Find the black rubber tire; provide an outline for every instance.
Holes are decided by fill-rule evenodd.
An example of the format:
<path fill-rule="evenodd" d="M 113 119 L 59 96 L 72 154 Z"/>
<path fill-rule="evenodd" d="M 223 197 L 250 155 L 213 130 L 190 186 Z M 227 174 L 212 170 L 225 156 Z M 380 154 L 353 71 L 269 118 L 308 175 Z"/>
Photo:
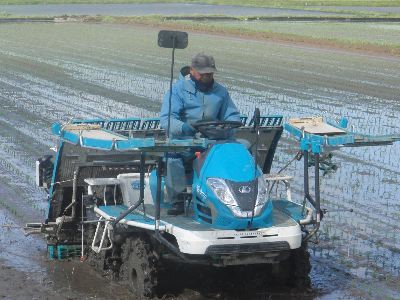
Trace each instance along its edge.
<path fill-rule="evenodd" d="M 309 275 L 312 269 L 310 261 L 310 254 L 309 254 L 307 245 L 301 245 L 303 246 L 298 249 L 294 250 L 293 257 L 294 263 L 293 261 L 295 271 L 294 273 L 295 287 L 298 288 L 307 288 L 307 289 L 311 287 L 311 280 Z"/>
<path fill-rule="evenodd" d="M 152 250 L 151 245 L 145 237 L 141 236 L 127 239 L 122 248 L 122 264 L 120 272 L 120 278 L 126 281 L 130 290 L 134 295 L 134 299 L 148 299 L 153 297 L 156 295 L 158 283 L 158 276 L 157 259 Z"/>
<path fill-rule="evenodd" d="M 97 224 L 95 225 L 90 224 L 86 230 L 86 235 L 88 235 L 84 238 L 89 242 L 85 250 L 86 250 L 87 258 L 88 263 L 98 272 L 103 275 L 103 273 L 105 270 L 105 264 L 106 254 L 103 250 L 99 253 L 94 252 L 91 248 L 91 244 L 94 237 Z"/>
<path fill-rule="evenodd" d="M 118 267 L 114 266 L 121 260 L 112 259 L 116 256 L 114 252 L 115 252 L 116 248 L 108 250 L 103 250 L 98 253 L 92 250 L 91 245 L 95 234 L 96 226 L 91 225 L 87 230 L 87 235 L 85 239 L 90 242 L 86 247 L 85 252 L 87 256 L 87 262 L 98 272 L 104 277 L 111 279 L 116 279 L 118 276 L 118 270 L 114 270 Z M 102 233 L 100 230 L 100 236 Z"/>
<path fill-rule="evenodd" d="M 87 260 L 92 267 L 103 276 L 107 275 L 107 269 L 106 262 L 107 254 L 104 250 L 99 253 L 94 252 L 91 248 L 88 253 Z"/>
<path fill-rule="evenodd" d="M 310 257 L 308 250 L 307 244 L 304 244 L 299 248 L 291 251 L 289 258 L 279 263 L 278 277 L 282 280 L 286 281 L 287 285 L 299 289 L 309 289 L 311 286 L 311 281 L 309 275 L 311 270 Z"/>

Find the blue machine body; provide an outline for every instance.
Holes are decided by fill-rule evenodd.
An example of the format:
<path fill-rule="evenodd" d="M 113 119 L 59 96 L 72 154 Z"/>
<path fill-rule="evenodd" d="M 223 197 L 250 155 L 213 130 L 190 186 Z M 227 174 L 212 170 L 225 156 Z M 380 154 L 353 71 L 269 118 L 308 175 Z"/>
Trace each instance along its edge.
<path fill-rule="evenodd" d="M 235 215 L 228 205 L 222 202 L 206 181 L 210 178 L 215 178 L 235 183 L 227 186 L 234 197 L 236 196 L 232 186 L 243 186 L 249 189 L 258 187 L 253 184 L 262 173 L 259 168 L 255 169 L 255 165 L 254 160 L 250 153 L 242 143 L 229 142 L 214 145 L 194 161 L 194 173 L 192 189 L 194 210 L 196 220 L 209 225 L 215 228 L 224 229 L 235 229 L 258 228 L 267 227 L 272 224 L 272 205 L 270 201 L 266 201 L 261 213 L 257 216 L 251 217 L 252 213 L 247 213 L 247 217 L 239 217 Z M 247 193 L 247 202 L 246 207 L 254 207 L 257 195 L 257 190 Z M 239 204 L 237 204 L 237 209 L 241 209 Z"/>
<path fill-rule="evenodd" d="M 133 119 L 109 120 L 98 119 L 94 120 L 75 120 L 72 124 L 92 124 L 99 125 L 103 131 L 116 134 L 117 139 L 108 140 L 82 136 L 79 132 L 66 130 L 59 124 L 54 124 L 52 128 L 53 133 L 60 136 L 60 142 L 54 164 L 53 174 L 49 194 L 49 204 L 47 213 L 50 219 L 51 202 L 58 179 L 58 173 L 65 143 L 96 150 L 138 153 L 142 152 L 147 153 L 184 153 L 198 151 L 202 153 L 193 161 L 192 188 L 192 196 L 193 218 L 197 221 L 213 228 L 238 230 L 264 228 L 269 227 L 274 223 L 273 214 L 273 206 L 285 212 L 297 221 L 304 216 L 303 209 L 289 201 L 272 202 L 267 199 L 268 194 L 262 195 L 263 187 L 259 188 L 263 174 L 260 168 L 255 166 L 254 158 L 244 144 L 232 141 L 221 141 L 217 142 L 202 138 L 196 139 L 158 141 L 153 137 L 127 137 L 119 135 L 118 130 L 157 130 L 159 126 L 159 119 Z M 400 140 L 400 135 L 384 136 L 369 136 L 351 132 L 336 136 L 324 136 L 306 133 L 289 124 L 284 124 L 286 131 L 298 140 L 300 145 L 299 149 L 317 154 L 323 152 L 325 148 L 333 148 L 345 146 L 386 145 Z M 270 126 L 281 126 L 282 116 L 264 116 L 261 120 L 261 125 Z M 152 170 L 149 181 L 151 195 L 155 203 L 157 178 L 156 170 Z M 224 187 L 219 195 L 213 183 Z M 231 204 L 220 200 L 228 194 Z M 161 207 L 167 206 L 161 193 Z M 246 126 L 247 118 L 242 118 L 243 126 Z M 341 121 L 341 126 L 347 125 L 345 121 Z M 164 179 L 160 188 L 164 190 Z M 251 119 L 248 128 L 253 123 Z"/>
<path fill-rule="evenodd" d="M 153 201 L 153 203 L 156 203 L 157 185 L 157 172 L 158 171 L 154 170 L 150 173 L 149 180 L 151 194 Z M 165 202 L 164 196 L 164 193 L 161 193 L 161 197 L 160 201 L 161 207 L 166 207 L 170 206 Z M 161 183 L 161 190 L 163 191 L 165 187 L 165 178 L 163 175 Z"/>

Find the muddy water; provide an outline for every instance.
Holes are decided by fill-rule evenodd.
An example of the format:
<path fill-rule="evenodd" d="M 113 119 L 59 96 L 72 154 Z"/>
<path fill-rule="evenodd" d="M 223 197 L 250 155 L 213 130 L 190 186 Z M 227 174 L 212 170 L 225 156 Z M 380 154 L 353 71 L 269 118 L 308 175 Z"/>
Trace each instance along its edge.
<path fill-rule="evenodd" d="M 24 236 L 24 232 L 21 227 L 21 221 L 3 201 L 0 210 L 0 298 L 11 299 L 100 299 L 110 299 L 114 297 L 121 299 L 129 299 L 129 294 L 126 289 L 103 278 L 87 265 L 76 261 L 49 261 L 47 258 L 45 241 L 35 236 Z M 0 200 L 11 198 L 14 201 L 20 201 L 19 197 L 3 185 L 0 191 Z"/>
<path fill-rule="evenodd" d="M 66 24 L 1 24 L 0 32 L 0 189 L 6 191 L 8 196 L 2 195 L 0 205 L 19 222 L 36 221 L 42 219 L 46 208 L 45 194 L 34 186 L 34 161 L 56 143 L 49 130 L 51 123 L 57 121 L 67 121 L 71 118 L 109 118 L 135 116 L 142 117 L 157 116 L 162 96 L 168 85 L 170 51 L 156 47 L 157 31 L 153 29 L 108 25 Z M 264 114 L 282 114 L 286 117 L 323 115 L 330 119 L 342 116 L 349 117 L 355 131 L 371 134 L 387 134 L 400 133 L 400 85 L 400 59 L 264 42 L 191 34 L 188 49 L 177 51 L 176 70 L 189 61 L 192 54 L 202 51 L 210 52 L 215 56 L 219 70 L 216 78 L 226 85 L 242 113 L 250 114 L 257 105 Z M 343 149 L 335 154 L 334 161 L 339 167 L 338 172 L 322 177 L 322 207 L 332 210 L 324 219 L 318 245 L 311 246 L 313 264 L 312 279 L 315 298 L 399 298 L 400 254 L 400 143 L 393 146 Z M 275 162 L 275 170 L 284 165 L 297 151 L 292 141 L 284 135 Z M 40 251 L 30 253 L 19 268 L 29 270 L 44 251 L 44 244 L 38 240 Z M 286 172 L 301 176 L 302 163 L 293 163 Z M 39 272 L 50 274 L 48 265 L 36 262 Z M 296 180 L 293 184 L 297 198 L 301 189 L 301 180 Z M 0 256 L 12 264 L 16 259 L 2 251 Z M 79 291 L 87 298 L 94 297 L 90 292 Z M 22 234 L 15 239 L 22 243 Z M 342 210 L 354 209 L 353 214 Z"/>

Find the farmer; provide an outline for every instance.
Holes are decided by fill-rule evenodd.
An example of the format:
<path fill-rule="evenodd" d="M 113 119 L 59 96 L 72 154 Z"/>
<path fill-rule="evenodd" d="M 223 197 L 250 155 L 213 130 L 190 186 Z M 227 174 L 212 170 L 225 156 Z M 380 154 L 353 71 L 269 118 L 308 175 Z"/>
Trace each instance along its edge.
<path fill-rule="evenodd" d="M 190 138 L 194 136 L 196 131 L 191 125 L 199 121 L 240 121 L 240 115 L 226 88 L 214 80 L 214 74 L 217 70 L 215 66 L 215 61 L 213 57 L 202 53 L 199 53 L 192 58 L 191 66 L 182 68 L 178 80 L 172 88 L 170 128 L 170 136 L 173 138 Z M 171 215 L 177 215 L 184 212 L 184 201 L 178 197 L 185 189 L 186 185 L 184 167 L 181 155 L 169 154 L 168 160 L 166 182 L 167 192 L 169 201 L 172 202 L 172 208 L 167 212 Z M 164 97 L 160 115 L 160 123 L 162 128 L 167 130 L 168 126 L 168 121 L 169 101 L 170 91 L 168 91 Z"/>

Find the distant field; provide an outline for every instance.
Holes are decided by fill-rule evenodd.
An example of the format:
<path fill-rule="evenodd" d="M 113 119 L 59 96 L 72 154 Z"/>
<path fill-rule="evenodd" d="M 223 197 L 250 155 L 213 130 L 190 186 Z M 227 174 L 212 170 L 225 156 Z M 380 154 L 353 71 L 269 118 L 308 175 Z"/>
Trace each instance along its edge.
<path fill-rule="evenodd" d="M 240 0 L 202 0 L 198 1 L 188 0 L 182 1 L 184 0 L 0 0 L 0 5 L 9 4 L 61 4 L 68 3 L 72 4 L 85 3 L 153 3 L 157 2 L 160 3 L 178 2 L 187 3 L 203 3 L 223 5 L 244 5 L 249 6 L 272 7 L 296 7 L 319 6 L 383 6 L 400 6 L 400 0 L 382 0 L 378 1 L 358 0 L 287 0 L 283 1 L 265 0 L 250 0 L 246 1 Z"/>
<path fill-rule="evenodd" d="M 367 45 L 367 44 L 380 46 L 397 47 L 400 49 L 400 24 L 396 23 L 361 23 L 339 22 L 267 22 L 263 21 L 221 22 L 212 22 L 208 21 L 204 26 L 218 26 L 222 28 L 234 29 L 242 32 L 275 33 L 322 40 L 326 40 L 344 42 L 352 44 Z"/>
<path fill-rule="evenodd" d="M 83 19 L 86 21 L 126 24 L 136 24 L 153 25 L 159 27 L 183 30 L 238 36 L 253 39 L 272 39 L 297 43 L 314 44 L 325 46 L 348 49 L 365 50 L 384 53 L 394 55 L 400 55 L 400 24 L 396 23 L 353 22 L 317 21 L 298 22 L 288 21 L 245 21 L 247 19 L 227 21 L 215 21 L 210 20 L 204 21 L 197 19 L 190 20 L 166 19 L 160 16 L 150 16 L 146 17 L 98 17 Z"/>

